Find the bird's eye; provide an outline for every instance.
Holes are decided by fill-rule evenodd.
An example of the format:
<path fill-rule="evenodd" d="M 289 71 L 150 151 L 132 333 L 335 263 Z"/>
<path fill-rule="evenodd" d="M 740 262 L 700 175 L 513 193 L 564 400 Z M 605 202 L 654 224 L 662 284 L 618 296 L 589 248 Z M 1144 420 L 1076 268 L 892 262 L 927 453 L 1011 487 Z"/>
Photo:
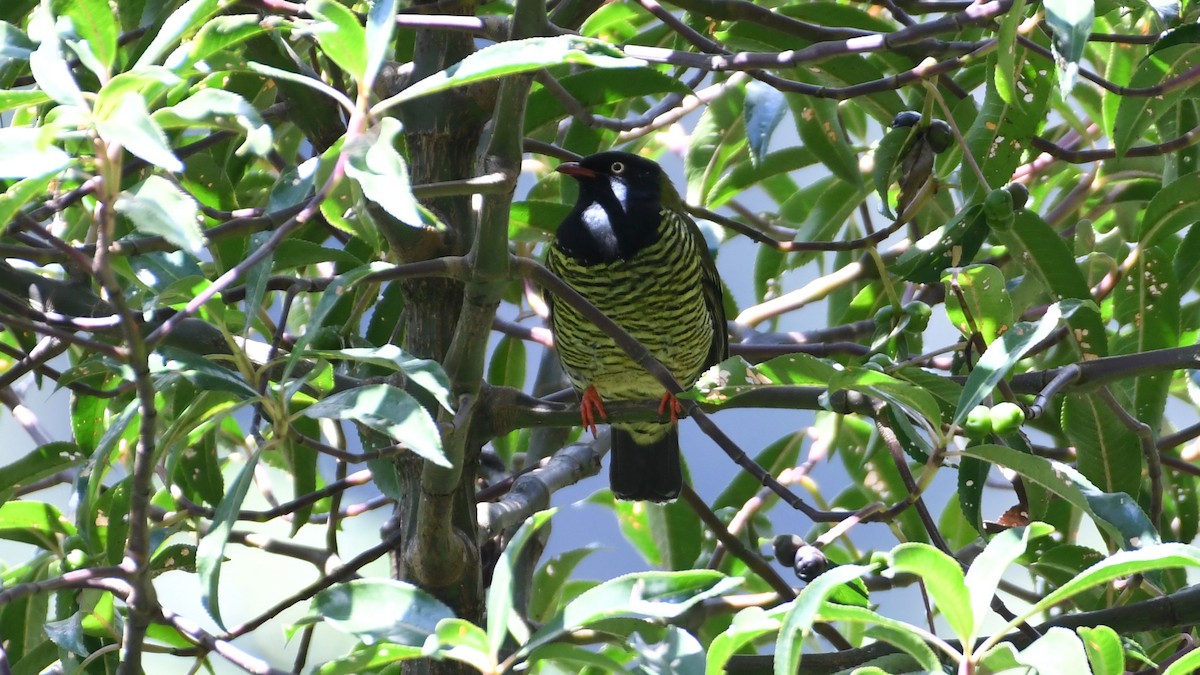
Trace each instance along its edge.
<path fill-rule="evenodd" d="M 621 162 L 618 161 L 613 163 L 610 168 L 611 172 L 616 175 L 622 174 L 625 169 L 625 165 Z"/>

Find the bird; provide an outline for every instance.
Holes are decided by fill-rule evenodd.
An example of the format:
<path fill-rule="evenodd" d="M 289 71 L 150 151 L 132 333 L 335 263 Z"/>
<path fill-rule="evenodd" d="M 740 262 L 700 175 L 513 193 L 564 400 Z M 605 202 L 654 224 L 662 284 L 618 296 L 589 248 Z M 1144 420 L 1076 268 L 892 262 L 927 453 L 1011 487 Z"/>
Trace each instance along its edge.
<path fill-rule="evenodd" d="M 560 225 L 547 253 L 547 268 L 647 348 L 686 389 L 704 372 L 727 357 L 728 339 L 721 284 L 712 255 L 701 232 L 683 208 L 683 201 L 658 163 L 628 152 L 609 151 L 558 164 L 557 171 L 576 180 L 580 189 L 574 207 Z M 683 482 L 677 426 L 678 403 L 662 384 L 625 354 L 615 341 L 570 306 L 547 295 L 550 324 L 563 371 L 581 397 L 582 425 L 596 433 L 595 418 L 607 419 L 603 402 L 659 399 L 661 421 L 611 424 L 610 488 L 616 499 L 665 503 L 679 496 Z"/>

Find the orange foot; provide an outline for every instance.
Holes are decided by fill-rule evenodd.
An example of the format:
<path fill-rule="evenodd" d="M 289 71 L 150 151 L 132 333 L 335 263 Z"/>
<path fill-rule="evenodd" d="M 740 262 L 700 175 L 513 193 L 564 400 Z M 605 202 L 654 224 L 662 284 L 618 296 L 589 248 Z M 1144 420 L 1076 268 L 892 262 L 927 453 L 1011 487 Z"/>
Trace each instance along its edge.
<path fill-rule="evenodd" d="M 660 416 L 668 414 L 672 425 L 678 424 L 679 415 L 682 411 L 682 406 L 672 393 L 665 391 L 661 399 L 658 411 Z"/>
<path fill-rule="evenodd" d="M 583 393 L 581 401 L 581 421 L 583 427 L 590 430 L 594 437 L 598 434 L 596 426 L 597 416 L 600 420 L 607 421 L 607 416 L 600 396 L 594 386 L 589 386 Z"/>

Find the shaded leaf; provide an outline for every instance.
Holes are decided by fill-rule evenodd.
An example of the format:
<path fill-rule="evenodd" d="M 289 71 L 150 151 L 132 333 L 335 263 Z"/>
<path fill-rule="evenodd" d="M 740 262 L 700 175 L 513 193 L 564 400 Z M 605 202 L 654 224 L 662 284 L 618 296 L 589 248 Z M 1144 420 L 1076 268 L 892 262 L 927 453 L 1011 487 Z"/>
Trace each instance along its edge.
<path fill-rule="evenodd" d="M 436 424 L 427 411 L 410 395 L 401 389 L 384 384 L 364 386 L 333 394 L 310 406 L 303 411 L 304 416 L 318 419 L 325 418 L 352 420 L 386 435 L 404 445 L 418 455 L 440 466 L 447 467 L 451 465 L 443 450 L 441 438 Z"/>
<path fill-rule="evenodd" d="M 205 240 L 199 225 L 200 217 L 199 208 L 191 197 L 183 192 L 170 181 L 159 176 L 151 175 L 139 185 L 120 194 L 115 205 L 116 211 L 130 219 L 138 230 L 148 234 L 161 236 L 174 245 L 194 255 L 198 255 L 204 250 Z"/>

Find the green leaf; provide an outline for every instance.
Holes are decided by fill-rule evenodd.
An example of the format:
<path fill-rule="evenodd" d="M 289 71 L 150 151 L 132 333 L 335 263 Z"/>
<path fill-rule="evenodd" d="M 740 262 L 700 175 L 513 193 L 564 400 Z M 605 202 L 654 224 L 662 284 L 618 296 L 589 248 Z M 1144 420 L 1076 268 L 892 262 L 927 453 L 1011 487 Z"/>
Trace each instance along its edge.
<path fill-rule="evenodd" d="M 0 179 L 15 179 L 38 178 L 59 172 L 69 164 L 71 159 L 70 155 L 54 144 L 54 130 L 50 128 L 9 127 L 0 129 Z"/>
<path fill-rule="evenodd" d="M 236 151 L 240 155 L 248 151 L 263 158 L 272 151 L 273 136 L 271 128 L 261 117 L 256 109 L 240 95 L 229 91 L 209 88 L 202 89 L 176 105 L 156 111 L 152 116 L 153 121 L 163 128 L 177 128 L 196 129 L 201 123 L 212 128 L 240 131 L 245 134 L 245 141 Z"/>
<path fill-rule="evenodd" d="M 1088 589 L 1119 578 L 1160 570 L 1183 567 L 1200 567 L 1200 549 L 1189 545 L 1173 543 L 1165 543 L 1131 551 L 1119 551 L 1085 570 L 1026 609 L 1003 631 L 999 631 L 995 635 L 1001 635 L 1021 621 L 1027 620 Z"/>
<path fill-rule="evenodd" d="M 136 228 L 143 233 L 161 236 L 174 245 L 198 257 L 204 249 L 205 240 L 199 224 L 200 220 L 199 208 L 193 199 L 183 192 L 170 181 L 157 175 L 151 175 L 141 184 L 130 190 L 123 191 L 116 201 L 115 210 L 130 219 Z"/>
<path fill-rule="evenodd" d="M 537 571 L 532 586 L 529 607 L 529 619 L 540 623 L 548 620 L 557 609 L 565 588 L 575 567 L 585 558 L 600 549 L 599 544 L 592 544 L 585 547 L 564 552 L 546 561 Z"/>
<path fill-rule="evenodd" d="M 112 67 L 116 59 L 119 28 L 116 15 L 106 0 L 56 0 L 52 5 L 56 15 L 70 18 L 74 31 L 88 46 L 106 72 Z"/>
<path fill-rule="evenodd" d="M 971 262 L 986 238 L 988 230 L 981 205 L 976 204 L 960 212 L 949 222 L 934 229 L 920 239 L 889 266 L 889 270 L 907 280 L 925 283 L 939 283 L 943 273 L 948 267 L 965 265 Z"/>
<path fill-rule="evenodd" d="M 487 597 L 487 631 L 484 645 L 486 653 L 494 659 L 498 657 L 505 641 L 511 633 L 520 645 L 529 639 L 529 629 L 520 616 L 514 612 L 513 593 L 517 575 L 517 566 L 524 548 L 536 532 L 549 521 L 555 511 L 551 509 L 534 514 L 523 523 L 506 546 L 496 565 Z"/>
<path fill-rule="evenodd" d="M 43 502 L 28 500 L 8 501 L 0 507 L 0 539 L 14 541 L 28 544 L 52 551 L 60 550 L 59 537 L 65 538 L 76 534 L 76 530 L 69 519 L 65 518 L 56 506 Z"/>
<path fill-rule="evenodd" d="M 1054 37 L 1053 48 L 1059 68 L 1058 77 L 1061 95 L 1065 99 L 1072 87 L 1079 63 L 1085 51 L 1095 17 L 1093 0 L 1045 0 L 1043 4 L 1046 11 L 1046 21 Z"/>
<path fill-rule="evenodd" d="M 57 103 L 82 109 L 87 109 L 88 105 L 63 54 L 61 37 L 54 19 L 49 13 L 47 4 L 33 14 L 29 25 L 31 37 L 40 41 L 40 45 L 29 56 L 29 66 L 37 85 Z"/>
<path fill-rule="evenodd" d="M 1182 229 L 1200 221 L 1200 205 L 1195 198 L 1200 192 L 1200 174 L 1189 173 L 1165 185 L 1153 194 L 1142 216 L 1138 233 L 1138 239 L 1144 249 L 1158 244 Z"/>
<path fill-rule="evenodd" d="M 1124 671 L 1125 658 L 1120 636 L 1111 627 L 1101 625 L 1094 627 L 1078 627 L 1076 631 L 1086 651 L 1091 671 L 1095 675 L 1123 675 Z"/>
<path fill-rule="evenodd" d="M 1163 673 L 1163 675 L 1190 675 L 1200 670 L 1200 651 L 1193 649 L 1177 660 L 1171 663 Z"/>
<path fill-rule="evenodd" d="M 387 344 L 380 347 L 366 348 L 351 348 L 336 350 L 311 350 L 306 353 L 311 357 L 335 360 L 348 360 L 370 364 L 386 368 L 394 372 L 402 372 L 409 380 L 431 394 L 446 411 L 453 413 L 455 409 L 450 399 L 450 385 L 447 375 L 440 364 L 430 359 L 420 359 L 391 344 Z"/>
<path fill-rule="evenodd" d="M 983 551 L 971 564 L 965 576 L 965 584 L 969 592 L 972 617 L 975 617 L 975 629 L 978 630 L 983 619 L 989 614 L 991 601 L 1002 577 L 1009 566 L 1025 553 L 1031 540 L 1048 535 L 1055 529 L 1045 523 L 1035 522 L 1026 527 L 1019 527 L 1003 531 L 992 538 Z M 973 641 L 977 635 L 973 632 L 969 639 Z"/>
<path fill-rule="evenodd" d="M 0 468 L 0 503 L 7 502 L 20 489 L 36 483 L 40 480 L 75 467 L 83 463 L 87 456 L 75 443 L 61 442 L 52 442 L 40 446 L 10 463 Z"/>
<path fill-rule="evenodd" d="M 312 25 L 310 29 L 326 55 L 358 82 L 365 83 L 364 77 L 367 71 L 366 32 L 353 12 L 343 5 L 333 0 L 308 0 L 305 6 L 308 12 L 321 21 Z"/>
<path fill-rule="evenodd" d="M 981 511 L 982 505 L 982 497 L 990 467 L 988 463 L 979 459 L 971 457 L 964 457 L 960 460 L 957 482 L 957 494 L 959 507 L 965 520 L 980 534 L 984 534 Z"/>
<path fill-rule="evenodd" d="M 793 95 L 787 99 L 791 105 L 798 133 L 805 147 L 813 153 L 834 175 L 850 184 L 861 184 L 863 179 L 858 160 L 843 134 L 838 112 L 837 102 L 830 99 Z M 749 85 L 746 93 L 749 98 Z"/>
<path fill-rule="evenodd" d="M 354 104 L 345 94 L 316 78 L 310 77 L 253 61 L 248 61 L 245 66 L 251 71 L 265 76 L 290 82 L 310 88 L 331 98 L 337 102 L 347 111 L 354 109 Z"/>
<path fill-rule="evenodd" d="M 367 198 L 375 202 L 400 221 L 414 227 L 421 227 L 425 224 L 412 193 L 406 163 L 394 146 L 394 139 L 400 131 L 400 122 L 393 117 L 385 117 L 378 126 L 378 136 L 370 143 L 353 143 L 347 150 L 346 175 L 358 184 Z"/>
<path fill-rule="evenodd" d="M 1007 104 L 997 89 L 994 68 L 987 68 L 987 85 L 983 103 L 977 116 L 965 135 L 969 151 L 981 168 L 987 184 L 981 185 L 974 171 L 961 171 L 962 193 L 968 204 L 983 198 L 989 190 L 1007 184 L 1021 160 L 1022 153 L 1047 119 L 1052 81 L 1042 59 L 1025 61 L 1020 67 L 1017 79 L 1018 100 Z"/>
<path fill-rule="evenodd" d="M 163 131 L 150 115 L 148 106 L 168 87 L 178 83 L 180 78 L 164 68 L 149 67 L 142 70 L 122 73 L 106 83 L 97 96 L 94 114 L 97 131 L 106 142 L 120 145 L 143 160 L 177 174 L 185 169 L 182 162 L 175 156 Z"/>
<path fill-rule="evenodd" d="M 977 621 L 981 618 L 973 613 L 973 597 L 966 585 L 962 569 L 957 561 L 934 547 L 924 543 L 913 542 L 899 545 L 890 553 L 890 568 L 897 572 L 906 572 L 920 576 L 930 597 L 959 639 L 968 641 L 973 637 L 978 626 Z"/>
<path fill-rule="evenodd" d="M 224 627 L 219 605 L 220 574 L 227 542 L 237 520 L 238 514 L 253 482 L 254 472 L 262 450 L 256 450 L 246 461 L 224 497 L 216 508 L 209 531 L 200 539 L 196 554 L 196 563 L 201 585 L 201 601 L 206 609 L 219 626 Z"/>
<path fill-rule="evenodd" d="M 575 630 L 592 626 L 601 621 L 622 617 L 650 621 L 661 621 L 679 616 L 698 603 L 723 594 L 739 585 L 742 580 L 729 578 L 713 570 L 690 570 L 677 572 L 647 572 L 623 575 L 587 590 L 565 605 L 557 615 L 539 629 L 518 652 L 525 655 L 535 649 Z"/>
<path fill-rule="evenodd" d="M 814 154 L 805 147 L 791 147 L 774 152 L 770 152 L 759 162 L 744 161 L 736 165 L 727 173 L 721 176 L 710 190 L 708 197 L 708 208 L 717 209 L 749 188 L 759 186 L 774 198 L 781 194 L 790 194 L 795 184 L 789 177 L 790 173 L 813 165 L 817 160 Z M 784 190 L 775 189 L 776 184 L 791 186 Z M 773 250 L 766 247 L 760 247 L 765 250 Z"/>
<path fill-rule="evenodd" d="M 1019 322 L 989 346 L 968 377 L 959 400 L 957 410 L 951 424 L 960 426 L 972 409 L 983 401 L 1024 355 L 1030 349 L 1046 338 L 1058 327 L 1061 317 L 1061 311 L 1057 303 L 1050 306 L 1038 323 Z"/>
<path fill-rule="evenodd" d="M 390 642 L 375 642 L 369 645 L 361 644 L 347 656 L 324 663 L 314 671 L 318 675 L 359 675 L 363 673 L 390 673 L 394 671 L 388 667 L 407 660 L 426 657 L 423 646 L 400 645 Z"/>
<path fill-rule="evenodd" d="M 491 655 L 496 652 L 489 650 L 487 634 L 481 628 L 466 620 L 455 618 L 447 618 L 437 623 L 435 636 L 439 655 L 468 664 L 483 672 L 495 672 L 498 661 Z"/>
<path fill-rule="evenodd" d="M 1167 80 L 1190 70 L 1200 63 L 1200 27 L 1193 23 L 1165 34 L 1142 61 L 1127 85 L 1131 88 L 1144 88 L 1155 87 Z M 1121 96 L 1111 134 L 1113 144 L 1119 159 L 1143 137 L 1145 132 L 1154 121 L 1172 109 L 1187 92 L 1187 88 L 1179 88 L 1154 96 Z"/>
<path fill-rule="evenodd" d="M 41 105 L 41 104 L 52 100 L 46 93 L 40 90 L 32 89 L 28 90 L 0 90 L 0 112 L 8 111 L 14 108 Z"/>
<path fill-rule="evenodd" d="M 1016 78 L 1021 74 L 1016 65 L 1017 57 L 1024 49 L 1017 46 L 1017 27 L 1024 18 L 1026 0 L 1015 0 L 1009 10 L 1004 14 L 997 37 L 998 44 L 997 55 L 997 67 L 994 75 L 997 92 L 1004 102 L 1011 105 L 1018 102 L 1020 94 L 1017 89 Z"/>
<path fill-rule="evenodd" d="M 940 428 L 942 421 L 940 408 L 931 394 L 924 389 L 910 383 L 879 372 L 862 368 L 847 368 L 836 373 L 828 382 L 828 390 L 830 395 L 845 389 L 859 392 L 880 399 L 897 406 L 920 418 L 927 420 L 935 430 Z"/>
<path fill-rule="evenodd" d="M 172 45 L 176 43 L 183 35 L 203 25 L 222 8 L 223 0 L 188 0 L 171 14 L 161 25 L 150 44 L 135 63 L 133 69 L 137 69 L 157 63 Z"/>
<path fill-rule="evenodd" d="M 380 68 L 391 52 L 391 41 L 395 31 L 396 23 L 397 5 L 395 0 L 377 0 L 372 3 L 368 14 L 365 33 L 366 51 L 366 65 L 362 78 L 364 89 L 369 90 L 372 86 Z"/>
<path fill-rule="evenodd" d="M 687 185 L 685 198 L 689 203 L 707 205 L 713 186 L 735 160 L 743 157 L 747 143 L 744 134 L 744 87 L 728 87 L 717 96 L 701 114 L 689 139 L 688 149 L 684 158 L 684 168 Z"/>
<path fill-rule="evenodd" d="M 1017 661 L 1032 667 L 1039 673 L 1086 673 L 1090 670 L 1084 646 L 1075 632 L 1067 628 L 1054 626 L 1018 654 Z"/>
<path fill-rule="evenodd" d="M 1181 297 L 1186 290 L 1179 287 L 1175 279 L 1171 260 L 1161 247 L 1144 247 L 1124 279 L 1113 291 L 1113 317 L 1121 328 L 1113 342 L 1113 354 L 1138 354 L 1180 346 L 1180 315 Z M 1128 388 L 1132 405 L 1130 413 L 1154 430 L 1160 427 L 1167 401 L 1171 378 L 1171 373 L 1139 374 Z"/>
<path fill-rule="evenodd" d="M 686 94 L 692 91 L 679 79 L 651 68 L 633 68 L 622 72 L 619 78 L 604 70 L 586 70 L 559 78 L 557 83 L 583 106 L 596 112 L 608 112 L 613 105 L 648 96 L 656 96 L 666 94 Z M 525 126 L 526 134 L 569 115 L 557 96 L 549 89 L 535 82 L 527 103 Z"/>
<path fill-rule="evenodd" d="M 267 31 L 260 16 L 255 14 L 241 14 L 215 16 L 204 24 L 193 38 L 183 43 L 165 59 L 164 65 L 175 73 L 191 72 L 197 70 L 196 66 L 213 55 L 222 56 L 233 47 Z M 199 70 L 208 70 L 205 66 Z"/>
<path fill-rule="evenodd" d="M 21 29 L 6 21 L 0 21 L 0 66 L 4 66 L 7 60 L 27 61 L 32 53 L 37 47 L 37 43 L 30 39 Z"/>
<path fill-rule="evenodd" d="M 302 357 L 307 353 L 309 346 L 320 331 L 326 318 L 344 294 L 351 292 L 357 282 L 370 273 L 390 269 L 391 266 L 381 262 L 375 262 L 350 270 L 342 274 L 325 289 L 312 312 L 303 334 L 297 339 L 288 358 L 281 380 L 287 380 Z"/>
<path fill-rule="evenodd" d="M 535 650 L 527 660 L 530 665 L 542 663 L 549 665 L 546 671 L 555 667 L 568 669 L 561 672 L 571 672 L 595 674 L 594 669 L 599 669 L 603 672 L 618 675 L 624 675 L 630 672 L 628 667 L 603 653 L 592 652 L 587 646 L 558 642 L 544 645 Z"/>
<path fill-rule="evenodd" d="M 910 624 L 888 618 L 866 608 L 843 605 L 827 602 L 820 611 L 819 619 L 826 622 L 854 623 L 864 625 L 866 635 L 889 643 L 899 648 L 909 655 L 927 671 L 936 673 L 941 670 L 937 656 Z"/>
<path fill-rule="evenodd" d="M 359 579 L 335 585 L 318 593 L 313 599 L 309 612 L 301 623 L 324 621 L 338 630 L 368 641 L 386 641 L 409 646 L 422 646 L 429 637 L 435 635 L 439 621 L 455 618 L 452 610 L 430 594 L 418 587 L 403 581 L 388 579 Z"/>
<path fill-rule="evenodd" d="M 826 600 L 833 592 L 844 585 L 869 573 L 874 567 L 861 565 L 841 565 L 827 571 L 805 586 L 794 601 L 788 605 L 788 611 L 779 632 L 775 648 L 774 669 L 775 675 L 792 675 L 798 672 L 802 654 L 802 646 Z"/>
<path fill-rule="evenodd" d="M 1074 507 L 1089 515 L 1100 529 L 1110 536 L 1121 541 L 1124 548 L 1144 548 L 1158 543 L 1159 537 L 1154 527 L 1137 504 L 1128 495 L 1103 493 L 1075 469 L 1067 465 L 999 445 L 980 445 L 969 447 L 962 451 L 962 455 L 979 458 L 1006 467 L 1064 499 Z"/>
<path fill-rule="evenodd" d="M 1143 459 L 1139 438 L 1124 425 L 1096 394 L 1078 394 L 1063 396 L 1060 424 L 1067 437 L 1076 450 L 1078 470 L 1102 491 L 1110 493 L 1123 492 L 1135 498 L 1140 493 Z"/>
<path fill-rule="evenodd" d="M 728 660 L 744 646 L 769 633 L 777 631 L 781 625 L 780 621 L 761 608 L 752 606 L 739 611 L 734 617 L 730 625 L 713 639 L 708 649 L 706 661 L 706 673 L 721 673 Z"/>
<path fill-rule="evenodd" d="M 258 392 L 236 371 L 218 366 L 202 356 L 179 348 L 164 346 L 156 350 L 160 359 L 151 359 L 151 373 L 177 373 L 202 390 L 228 392 L 243 400 L 260 398 Z"/>
<path fill-rule="evenodd" d="M 501 42 L 479 50 L 446 69 L 412 84 L 400 93 L 376 104 L 371 110 L 371 114 L 376 116 L 402 102 L 480 81 L 527 72 L 559 64 L 572 64 L 603 68 L 626 68 L 644 66 L 645 62 L 627 57 L 617 48 L 603 41 L 571 35 L 553 37 L 539 37 Z"/>
<path fill-rule="evenodd" d="M 1084 301 L 1082 305 L 1076 304 L 1074 311 L 1067 311 L 1065 304 L 1063 311 L 1072 330 L 1072 339 L 1083 355 L 1107 356 L 1108 352 L 1107 336 L 1098 309 L 1094 307 L 1090 289 L 1064 240 L 1035 212 L 1023 208 L 1017 211 L 1013 225 L 1009 230 L 993 230 L 993 236 L 1006 246 L 1014 257 L 1021 260 L 1028 275 L 1034 278 L 1049 295 L 1051 301 L 1072 299 Z"/>
<path fill-rule="evenodd" d="M 359 387 L 331 395 L 305 409 L 302 414 L 311 418 L 328 418 L 354 421 L 390 437 L 423 458 L 439 466 L 448 468 L 452 465 L 443 450 L 441 437 L 436 424 L 428 412 L 408 393 L 392 385 L 380 384 Z"/>
<path fill-rule="evenodd" d="M 890 218 L 896 217 L 892 210 L 888 196 L 890 187 L 894 181 L 897 169 L 918 132 L 917 125 L 888 129 L 874 148 L 873 184 L 883 207 L 883 213 Z"/>
<path fill-rule="evenodd" d="M 956 271 L 950 270 L 943 274 L 942 281 L 946 288 L 946 309 L 949 320 L 964 336 L 969 336 L 971 332 L 959 295 L 951 290 L 951 284 L 956 282 L 966 303 L 966 308 L 985 342 L 990 344 L 1012 325 L 1014 317 L 1012 304 L 1003 272 L 993 265 L 977 264 Z"/>

